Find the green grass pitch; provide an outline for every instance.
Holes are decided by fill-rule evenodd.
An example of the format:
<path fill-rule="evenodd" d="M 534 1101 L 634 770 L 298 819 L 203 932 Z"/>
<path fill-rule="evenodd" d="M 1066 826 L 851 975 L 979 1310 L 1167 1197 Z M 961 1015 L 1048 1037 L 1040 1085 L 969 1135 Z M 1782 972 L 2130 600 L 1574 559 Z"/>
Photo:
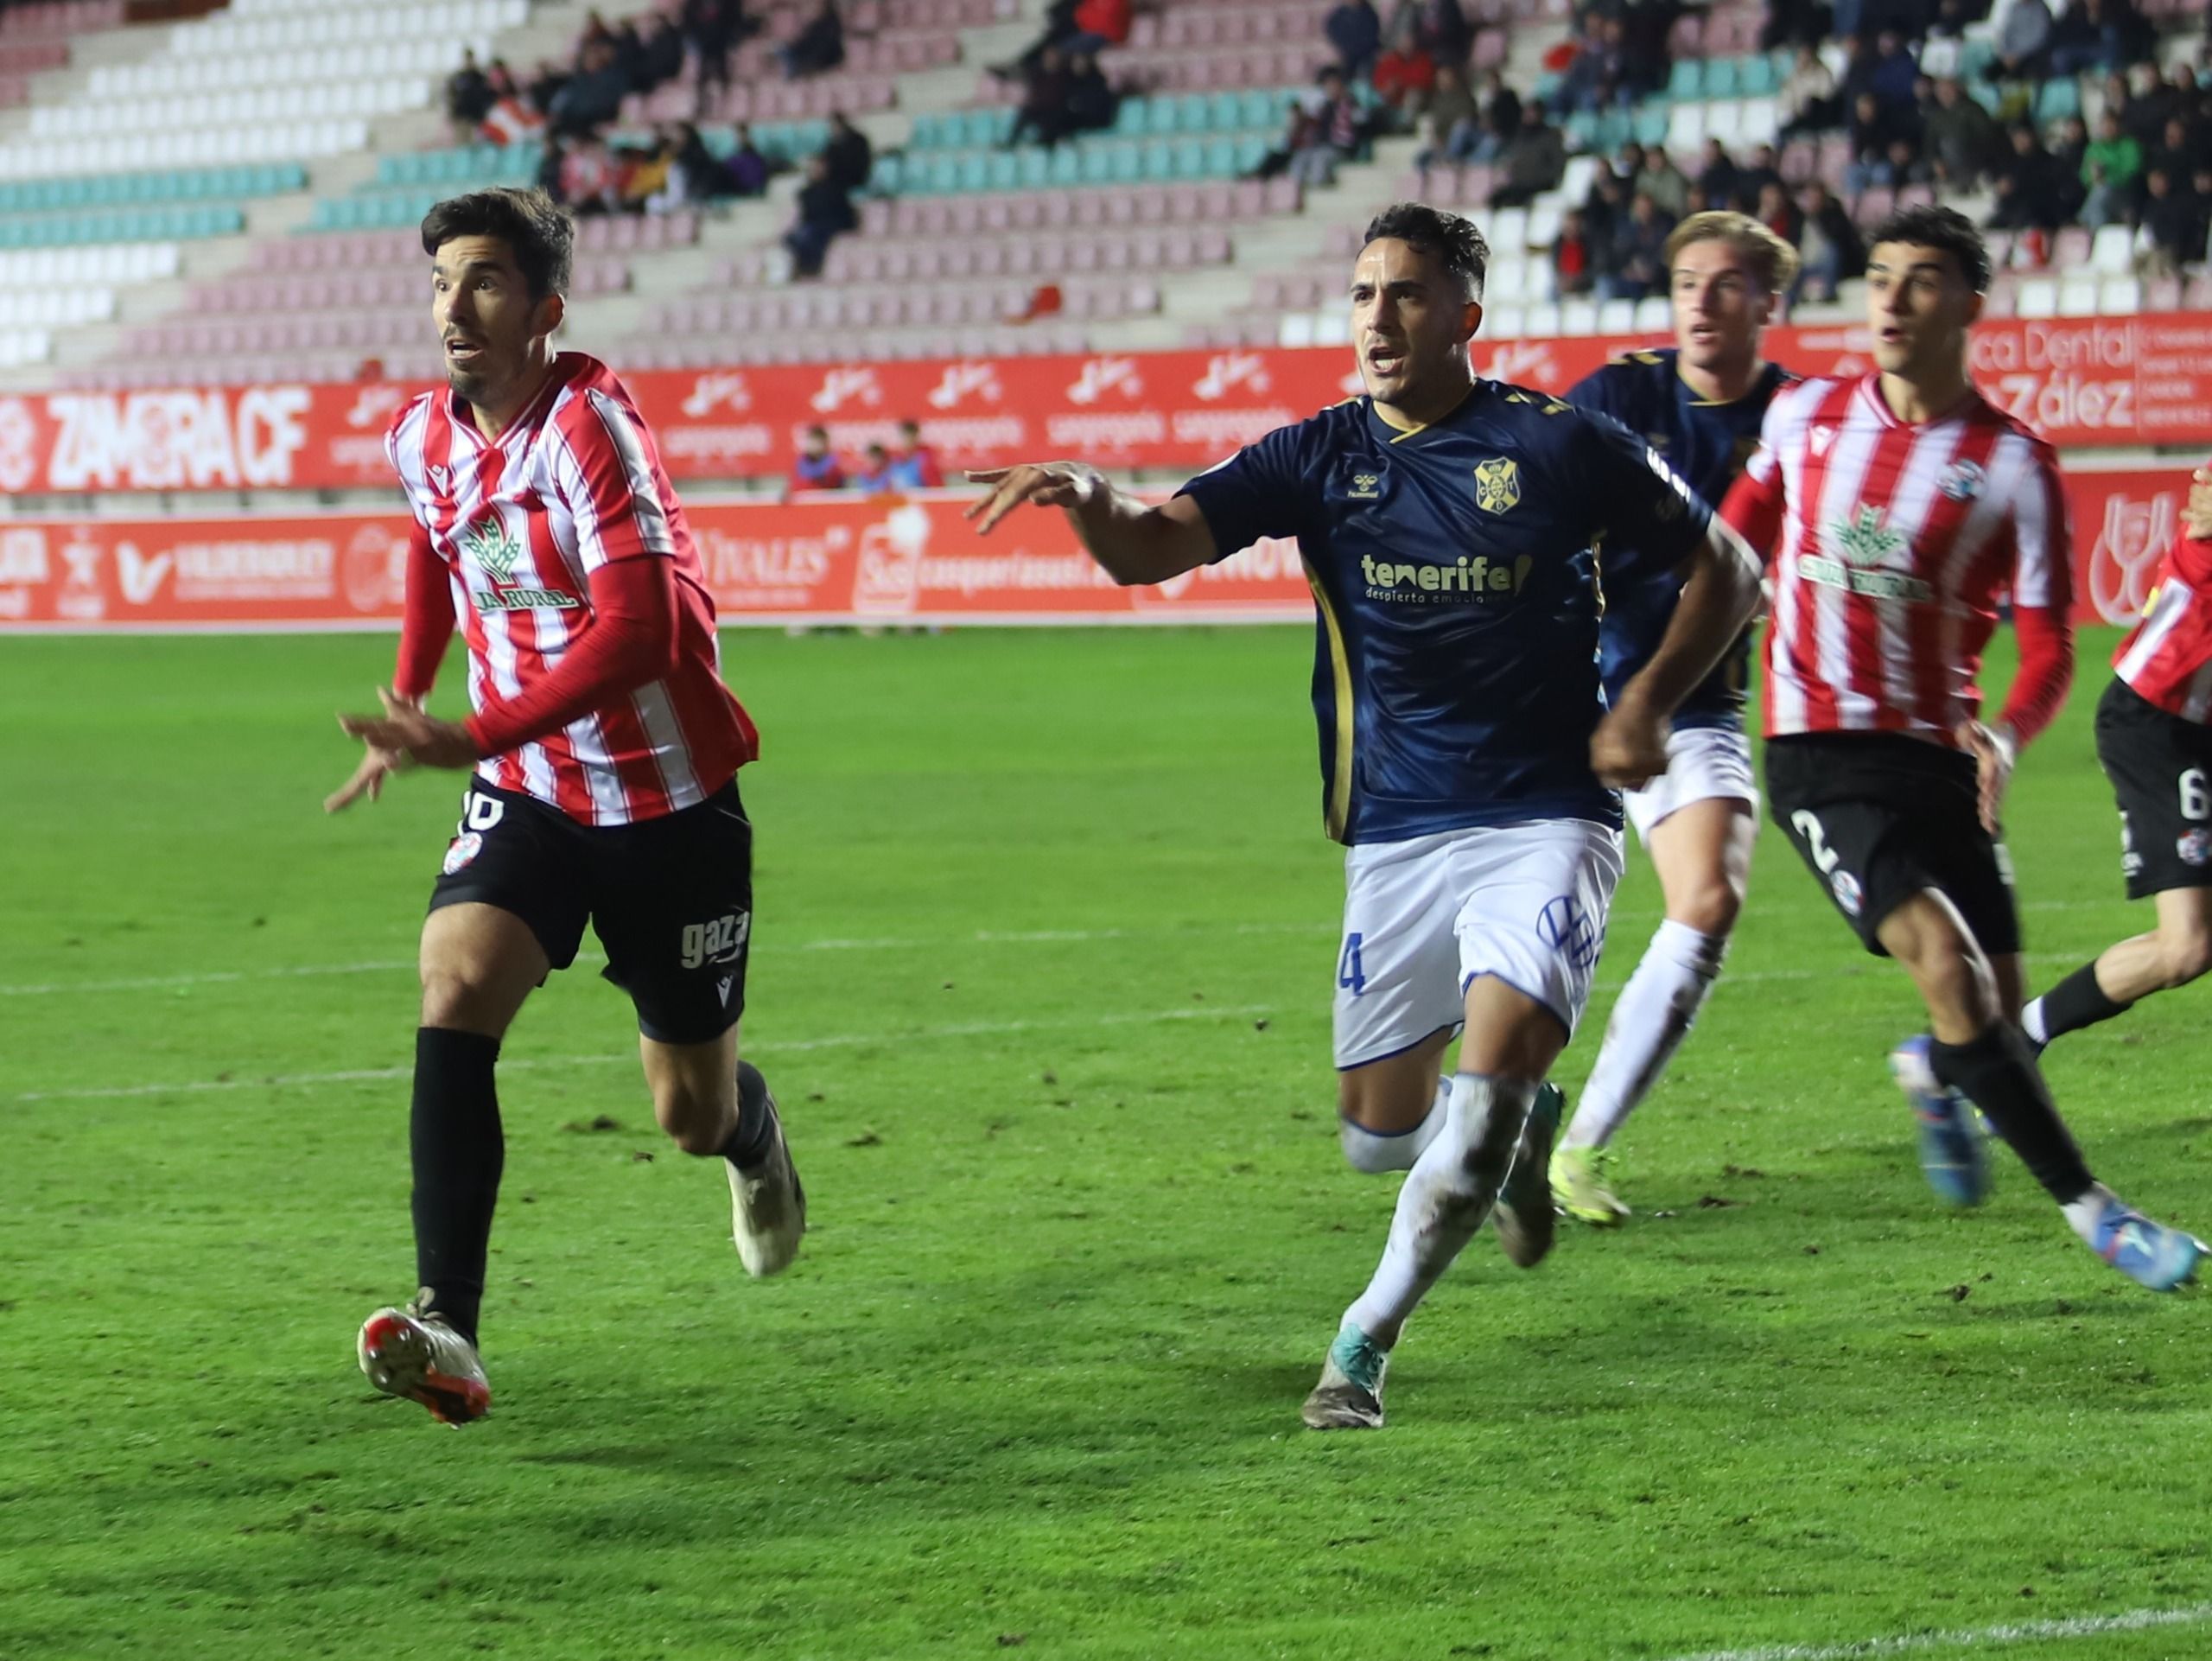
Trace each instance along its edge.
<path fill-rule="evenodd" d="M 624 1001 L 582 964 L 533 1000 L 505 1051 L 507 1163 L 486 1314 L 494 1416 L 460 1433 L 368 1391 L 350 1348 L 362 1315 L 411 1291 L 405 1126 L 416 926 L 457 804 L 459 778 L 407 777 L 378 805 L 327 820 L 317 805 L 353 763 L 332 711 L 367 704 L 391 652 L 382 639 L 10 640 L 0 647 L 0 1657 L 943 1658 L 1503 1657 L 1556 1661 L 1910 1653 L 2145 1660 L 2212 1656 L 2208 1314 L 2201 1301 L 2141 1293 L 2076 1245 L 2008 1154 L 1986 1208 L 1949 1215 L 1925 1192 L 1883 1054 L 1916 1021 L 1903 977 L 1864 957 L 1777 835 L 1764 834 L 1729 979 L 1624 1142 L 1635 1219 L 1616 1236 L 1566 1231 L 1550 1263 L 1522 1274 L 1480 1237 L 1401 1346 L 1383 1434 L 1316 1437 L 1295 1416 L 1337 1319 L 1379 1251 L 1395 1182 L 1354 1175 L 1337 1155 L 1326 1034 L 1341 864 L 1320 832 L 1303 629 L 728 638 L 728 671 L 767 735 L 746 786 L 760 850 L 747 1044 L 785 1099 L 816 1229 L 786 1278 L 749 1283 L 734 1258 L 722 1178 L 653 1132 Z M 2067 1041 L 2048 1070 L 2101 1174 L 2153 1213 L 2212 1228 L 2212 1086 L 2199 987 Z M 2028 754 L 2011 819 L 2038 983 L 2149 920 L 2120 899 L 2115 818 L 2092 755 L 2088 718 L 2113 636 L 2094 631 L 2065 722 Z M 1560 1077 L 1580 1084 L 1611 998 L 1658 919 L 1649 869 L 1632 852 L 1593 1010 Z"/>

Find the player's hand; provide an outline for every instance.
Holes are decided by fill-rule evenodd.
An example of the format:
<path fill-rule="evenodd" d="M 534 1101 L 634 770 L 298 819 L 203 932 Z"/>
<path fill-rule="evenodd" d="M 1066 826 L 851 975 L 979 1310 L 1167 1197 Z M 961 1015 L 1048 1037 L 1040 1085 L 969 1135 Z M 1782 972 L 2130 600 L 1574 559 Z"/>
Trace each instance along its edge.
<path fill-rule="evenodd" d="M 1671 722 L 1624 693 L 1622 702 L 1605 716 L 1592 736 L 1590 752 L 1592 766 L 1600 781 L 1610 787 L 1626 790 L 1640 789 L 1666 771 L 1669 764 L 1667 744 Z"/>
<path fill-rule="evenodd" d="M 346 784 L 326 798 L 322 806 L 326 813 L 338 813 L 365 796 L 372 802 L 379 799 L 385 780 L 411 765 L 404 755 L 371 748 Z"/>
<path fill-rule="evenodd" d="M 1103 475 L 1095 468 L 1078 462 L 1050 462 L 966 472 L 968 482 L 991 486 L 989 493 L 965 511 L 964 518 L 976 522 L 977 534 L 986 534 L 1014 508 L 1025 502 L 1073 510 L 1089 504 L 1104 486 Z"/>
<path fill-rule="evenodd" d="M 418 704 L 401 697 L 389 689 L 379 689 L 378 696 L 385 711 L 381 716 L 340 715 L 340 729 L 366 744 L 372 751 L 384 751 L 404 758 L 409 764 L 457 770 L 474 767 L 479 759 L 474 741 L 463 724 L 440 720 L 428 715 Z"/>
<path fill-rule="evenodd" d="M 2212 539 L 2212 468 L 2200 468 L 2192 473 L 2190 487 L 2182 516 L 2184 530 L 2189 536 L 2200 540 Z"/>
<path fill-rule="evenodd" d="M 2002 803 L 2016 762 L 2017 741 L 2009 729 L 2002 727 L 1993 729 L 1974 720 L 1960 722 L 1953 735 L 1961 748 L 1975 757 L 1978 764 L 1980 819 L 1985 830 L 1993 836 L 2000 835 Z"/>

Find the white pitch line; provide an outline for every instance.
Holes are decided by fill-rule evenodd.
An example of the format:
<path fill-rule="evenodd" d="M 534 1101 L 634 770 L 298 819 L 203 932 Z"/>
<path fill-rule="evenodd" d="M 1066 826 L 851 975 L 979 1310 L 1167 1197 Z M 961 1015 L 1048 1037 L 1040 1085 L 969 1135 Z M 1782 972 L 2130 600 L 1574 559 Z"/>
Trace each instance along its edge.
<path fill-rule="evenodd" d="M 944 1039 L 1018 1034 L 1028 1032 L 1093 1028 L 1192 1020 L 1262 1018 L 1275 1013 L 1272 1006 L 1249 1005 L 1112 1014 L 1077 1017 L 962 1023 L 902 1032 L 893 1030 L 824 1035 L 817 1038 L 748 1043 L 748 1053 L 799 1053 L 879 1044 L 904 1044 Z M 10 1098 L 17 1103 L 114 1098 L 258 1089 L 312 1088 L 326 1085 L 399 1079 L 412 1075 L 412 1066 L 21 1092 Z M 618 1050 L 595 1055 L 501 1059 L 502 1071 L 634 1064 L 634 1052 Z"/>
<path fill-rule="evenodd" d="M 1998 1645 L 2030 1643 L 2212 1624 L 2212 1602 L 2169 1609 L 2138 1609 L 2118 1613 L 2002 1624 L 1979 1628 L 1871 1639 L 1834 1645 L 1792 1645 L 1706 1651 L 1673 1658 L 1670 1661 L 1862 1661 L 1867 1658 L 1970 1650 Z"/>

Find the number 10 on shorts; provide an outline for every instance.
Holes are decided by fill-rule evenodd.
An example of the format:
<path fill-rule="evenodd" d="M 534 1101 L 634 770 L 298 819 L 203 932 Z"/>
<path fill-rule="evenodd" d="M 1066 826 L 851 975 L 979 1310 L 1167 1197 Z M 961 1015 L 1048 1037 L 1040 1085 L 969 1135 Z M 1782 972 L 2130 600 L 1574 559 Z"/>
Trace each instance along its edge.
<path fill-rule="evenodd" d="M 1363 993 L 1366 983 L 1362 958 L 1363 936 L 1360 932 L 1347 933 L 1344 939 L 1338 964 L 1338 986 L 1348 990 L 1357 997 Z"/>

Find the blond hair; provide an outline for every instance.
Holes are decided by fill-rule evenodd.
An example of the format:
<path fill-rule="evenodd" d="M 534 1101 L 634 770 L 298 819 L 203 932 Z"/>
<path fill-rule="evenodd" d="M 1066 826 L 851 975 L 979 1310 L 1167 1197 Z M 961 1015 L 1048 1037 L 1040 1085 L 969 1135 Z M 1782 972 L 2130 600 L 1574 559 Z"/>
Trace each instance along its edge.
<path fill-rule="evenodd" d="M 1664 256 L 1670 271 L 1681 250 L 1702 241 L 1720 240 L 1729 242 L 1748 258 L 1767 293 L 1786 293 L 1796 280 L 1802 263 L 1798 252 L 1789 242 L 1761 221 L 1742 213 L 1725 209 L 1697 213 L 1682 220 L 1669 235 L 1664 246 Z"/>

